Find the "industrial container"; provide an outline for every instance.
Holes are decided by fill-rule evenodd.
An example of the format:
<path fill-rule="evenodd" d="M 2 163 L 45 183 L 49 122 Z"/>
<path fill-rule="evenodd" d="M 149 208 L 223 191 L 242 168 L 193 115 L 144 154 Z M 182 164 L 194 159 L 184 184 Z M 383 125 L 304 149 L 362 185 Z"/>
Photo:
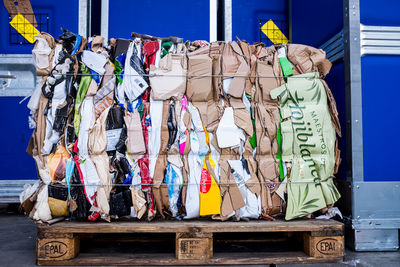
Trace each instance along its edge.
<path fill-rule="evenodd" d="M 399 246 L 398 231 L 400 223 L 400 175 L 396 167 L 399 144 L 397 140 L 398 119 L 396 113 L 396 102 L 400 95 L 400 91 L 395 79 L 400 60 L 400 2 L 395 0 L 381 0 L 378 5 L 374 0 L 341 0 L 329 1 L 307 0 L 302 1 L 260 0 L 247 0 L 157 1 L 153 0 L 129 1 L 116 0 L 90 1 L 77 0 L 71 1 L 34 0 L 32 4 L 34 14 L 45 14 L 47 31 L 57 37 L 61 26 L 85 36 L 100 34 L 106 38 L 129 38 L 132 31 L 163 37 L 173 35 L 192 40 L 199 39 L 229 41 L 238 38 L 252 43 L 261 41 L 271 46 L 271 39 L 261 30 L 267 21 L 271 20 L 292 43 L 300 43 L 324 49 L 334 65 L 326 79 L 336 99 L 342 130 L 339 147 L 342 152 L 342 164 L 337 175 L 337 181 L 343 195 L 338 204 L 347 220 L 349 244 L 357 251 L 381 251 L 397 250 Z M 34 161 L 24 152 L 31 132 L 28 128 L 28 111 L 25 104 L 18 104 L 34 87 L 37 81 L 30 53 L 33 46 L 25 44 L 12 44 L 8 12 L 1 6 L 0 75 L 17 75 L 17 80 L 0 79 L 0 97 L 3 148 L 0 153 L 1 166 L 5 166 L 0 174 L 0 184 L 20 185 L 22 180 L 36 179 Z M 11 191 L 2 186 L 0 193 L 1 201 L 10 201 Z M 21 189 L 15 189 L 14 195 Z"/>

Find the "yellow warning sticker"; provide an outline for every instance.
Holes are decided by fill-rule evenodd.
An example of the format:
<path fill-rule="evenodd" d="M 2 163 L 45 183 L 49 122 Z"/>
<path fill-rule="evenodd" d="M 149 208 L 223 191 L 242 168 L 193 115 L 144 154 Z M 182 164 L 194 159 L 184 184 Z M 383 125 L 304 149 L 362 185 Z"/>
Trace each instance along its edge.
<path fill-rule="evenodd" d="M 37 40 L 33 37 L 40 33 L 24 16 L 19 13 L 11 20 L 10 25 L 19 33 L 26 39 L 31 43 L 33 43 Z"/>
<path fill-rule="evenodd" d="M 274 44 L 279 43 L 288 43 L 289 41 L 279 28 L 276 25 L 272 20 L 270 20 L 264 24 L 261 28 L 261 30 Z"/>

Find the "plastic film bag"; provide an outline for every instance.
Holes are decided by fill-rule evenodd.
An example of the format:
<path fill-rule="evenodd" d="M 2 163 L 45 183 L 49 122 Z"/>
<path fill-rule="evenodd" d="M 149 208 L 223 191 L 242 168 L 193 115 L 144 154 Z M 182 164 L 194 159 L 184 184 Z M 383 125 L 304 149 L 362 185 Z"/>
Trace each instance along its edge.
<path fill-rule="evenodd" d="M 183 182 L 182 171 L 181 169 L 170 163 L 169 162 L 166 170 L 165 181 L 165 182 L 168 186 L 169 206 L 169 208 L 171 212 L 173 217 L 176 217 L 178 214 L 178 202 Z"/>

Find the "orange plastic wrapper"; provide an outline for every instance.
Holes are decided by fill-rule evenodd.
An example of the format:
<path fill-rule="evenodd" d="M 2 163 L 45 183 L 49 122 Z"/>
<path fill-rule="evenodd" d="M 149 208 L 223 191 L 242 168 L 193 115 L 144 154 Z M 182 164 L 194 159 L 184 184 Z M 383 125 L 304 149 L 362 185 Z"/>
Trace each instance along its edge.
<path fill-rule="evenodd" d="M 66 162 L 69 157 L 70 159 L 70 155 L 63 145 L 59 145 L 54 153 L 50 154 L 48 158 L 48 164 L 52 181 L 62 181 L 65 177 L 65 172 Z"/>

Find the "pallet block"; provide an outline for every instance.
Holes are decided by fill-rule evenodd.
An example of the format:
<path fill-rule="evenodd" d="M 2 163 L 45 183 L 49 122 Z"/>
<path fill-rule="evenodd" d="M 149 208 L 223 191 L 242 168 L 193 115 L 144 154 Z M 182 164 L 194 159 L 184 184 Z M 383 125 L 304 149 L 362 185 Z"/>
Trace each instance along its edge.
<path fill-rule="evenodd" d="M 176 233 L 176 252 L 175 254 L 177 259 L 183 260 L 184 259 L 189 260 L 187 259 L 203 260 L 212 258 L 213 254 L 213 240 L 212 233 Z"/>
<path fill-rule="evenodd" d="M 79 240 L 78 236 L 74 236 L 73 234 L 68 234 L 64 235 L 56 235 L 52 237 L 50 236 L 37 239 L 37 258 L 41 260 L 67 260 L 75 258 L 79 253 Z"/>

